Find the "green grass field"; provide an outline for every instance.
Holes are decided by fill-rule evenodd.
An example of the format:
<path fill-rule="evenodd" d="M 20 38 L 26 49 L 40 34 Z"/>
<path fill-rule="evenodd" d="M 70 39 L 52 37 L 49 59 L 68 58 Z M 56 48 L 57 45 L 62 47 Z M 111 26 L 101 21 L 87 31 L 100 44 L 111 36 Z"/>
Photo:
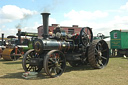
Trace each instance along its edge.
<path fill-rule="evenodd" d="M 0 85 L 128 85 L 128 59 L 121 57 L 117 57 L 119 58 L 110 58 L 108 65 L 105 68 L 101 69 L 92 69 L 92 68 L 88 66 L 74 67 L 70 67 L 68 64 L 65 71 L 60 77 L 55 78 L 51 78 L 47 77 L 43 70 L 41 72 L 38 76 L 37 78 L 31 79 L 26 79 L 22 78 L 22 74 L 24 73 L 21 62 L 23 60 L 21 59 L 17 61 L 4 61 L 2 58 L 0 61 Z"/>

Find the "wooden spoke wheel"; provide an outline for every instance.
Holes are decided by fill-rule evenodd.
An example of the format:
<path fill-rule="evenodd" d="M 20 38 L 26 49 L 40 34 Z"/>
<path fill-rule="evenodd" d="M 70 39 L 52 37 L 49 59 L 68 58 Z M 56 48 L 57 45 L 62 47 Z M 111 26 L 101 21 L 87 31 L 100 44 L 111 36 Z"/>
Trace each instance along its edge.
<path fill-rule="evenodd" d="M 94 40 L 96 41 L 93 41 L 88 50 L 88 60 L 90 65 L 94 68 L 99 69 L 104 67 L 108 64 L 109 58 L 109 49 L 107 43 L 103 40 L 97 41 L 99 40 Z"/>
<path fill-rule="evenodd" d="M 64 72 L 66 65 L 66 60 L 62 52 L 57 50 L 52 50 L 48 52 L 44 58 L 44 69 L 47 75 L 53 78 L 53 77 L 57 77 L 61 75 L 62 75 L 63 71 Z"/>
<path fill-rule="evenodd" d="M 33 64 L 32 61 L 34 62 L 38 62 L 34 60 L 39 59 L 39 56 L 35 53 L 34 49 L 31 50 L 27 51 L 24 56 L 22 62 L 22 66 L 25 72 L 30 71 L 36 72 L 40 72 L 42 69 L 43 64 L 41 67 L 39 64 Z"/>

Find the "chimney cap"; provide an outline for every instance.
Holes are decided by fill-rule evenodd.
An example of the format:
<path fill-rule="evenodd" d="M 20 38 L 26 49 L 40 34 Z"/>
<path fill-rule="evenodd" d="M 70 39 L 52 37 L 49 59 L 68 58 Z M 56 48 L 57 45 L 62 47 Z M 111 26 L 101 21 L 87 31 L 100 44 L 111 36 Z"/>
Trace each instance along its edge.
<path fill-rule="evenodd" d="M 21 31 L 21 29 L 18 29 L 18 31 Z"/>
<path fill-rule="evenodd" d="M 41 15 L 45 15 L 46 14 L 50 15 L 50 13 L 41 13 Z"/>

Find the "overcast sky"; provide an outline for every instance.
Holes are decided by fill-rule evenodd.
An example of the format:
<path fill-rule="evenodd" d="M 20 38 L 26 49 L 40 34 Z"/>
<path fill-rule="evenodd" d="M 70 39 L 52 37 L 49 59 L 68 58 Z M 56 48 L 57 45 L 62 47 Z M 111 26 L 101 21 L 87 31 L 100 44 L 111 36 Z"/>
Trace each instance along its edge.
<path fill-rule="evenodd" d="M 109 35 L 110 31 L 117 29 L 119 30 L 122 29 L 128 29 L 128 0 L 0 0 L 0 37 L 2 32 L 3 34 L 4 32 L 5 36 L 12 35 L 16 35 L 17 31 L 18 27 L 19 28 L 23 31 L 32 32 L 37 32 L 37 27 L 41 25 L 42 25 L 42 16 L 39 14 L 43 12 L 47 12 L 51 13 L 49 21 L 49 25 L 54 24 L 59 24 L 62 26 L 67 26 L 78 25 L 81 27 L 85 27 L 87 26 L 93 28 L 93 32 L 95 36 L 98 33 L 102 33 L 105 35 Z"/>

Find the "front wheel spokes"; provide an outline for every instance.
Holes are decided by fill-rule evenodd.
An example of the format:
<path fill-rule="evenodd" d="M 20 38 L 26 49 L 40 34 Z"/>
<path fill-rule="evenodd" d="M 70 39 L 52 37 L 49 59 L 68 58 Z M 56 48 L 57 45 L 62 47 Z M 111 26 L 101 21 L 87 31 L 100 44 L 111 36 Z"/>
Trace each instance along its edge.
<path fill-rule="evenodd" d="M 28 55 L 32 58 L 34 58 L 34 56 L 33 52 Z"/>
<path fill-rule="evenodd" d="M 53 69 L 54 69 L 53 73 L 54 71 L 56 75 L 58 71 L 58 70 L 63 71 L 63 68 L 62 70 L 61 66 L 63 62 L 61 59 L 61 62 L 59 58 L 55 59 L 55 62 L 49 63 L 48 64 L 49 70 L 50 68 L 50 75 Z"/>
<path fill-rule="evenodd" d="M 61 71 L 62 71 L 64 70 L 60 67 L 56 67 Z"/>
<path fill-rule="evenodd" d="M 36 57 L 36 53 L 34 52 L 32 52 L 28 55 L 32 58 L 35 58 Z"/>
<path fill-rule="evenodd" d="M 54 67 L 55 65 L 54 64 L 50 64 L 49 66 L 48 64 L 48 68 Z"/>
<path fill-rule="evenodd" d="M 49 70 L 49 74 L 52 75 L 56 75 L 57 74 L 56 69 L 56 67 L 51 67 Z"/>
<path fill-rule="evenodd" d="M 38 68 L 37 66 L 33 66 L 29 65 L 27 68 L 28 71 L 32 71 L 35 72 L 39 69 Z"/>
<path fill-rule="evenodd" d="M 55 66 L 54 70 L 55 76 L 57 73 L 57 68 Z"/>
<path fill-rule="evenodd" d="M 53 67 L 49 69 L 50 75 L 57 75 L 64 70 L 60 67 Z"/>
<path fill-rule="evenodd" d="M 52 63 L 56 63 L 54 62 L 56 61 L 51 58 L 49 58 L 49 62 Z"/>
<path fill-rule="evenodd" d="M 36 72 L 36 66 L 32 66 L 33 70 L 33 72 Z"/>
<path fill-rule="evenodd" d="M 28 72 L 29 71 L 33 68 L 32 67 L 30 64 L 27 68 Z"/>
<path fill-rule="evenodd" d="M 28 54 L 26 58 L 26 60 L 30 61 L 30 60 L 32 57 Z"/>
<path fill-rule="evenodd" d="M 30 60 L 36 57 L 33 56 L 36 56 L 34 49 L 27 51 L 24 56 L 22 62 L 23 70 L 24 68 L 25 72 L 30 71 L 36 72 L 40 72 L 42 68 L 42 66 L 34 65 L 30 63 Z M 40 57 L 39 54 L 38 57 Z"/>
<path fill-rule="evenodd" d="M 66 64 L 66 60 L 62 52 L 57 50 L 52 50 L 48 52 L 44 58 L 44 69 L 47 75 L 49 75 L 51 77 L 56 77 L 62 75 L 62 74 L 64 71 Z"/>

